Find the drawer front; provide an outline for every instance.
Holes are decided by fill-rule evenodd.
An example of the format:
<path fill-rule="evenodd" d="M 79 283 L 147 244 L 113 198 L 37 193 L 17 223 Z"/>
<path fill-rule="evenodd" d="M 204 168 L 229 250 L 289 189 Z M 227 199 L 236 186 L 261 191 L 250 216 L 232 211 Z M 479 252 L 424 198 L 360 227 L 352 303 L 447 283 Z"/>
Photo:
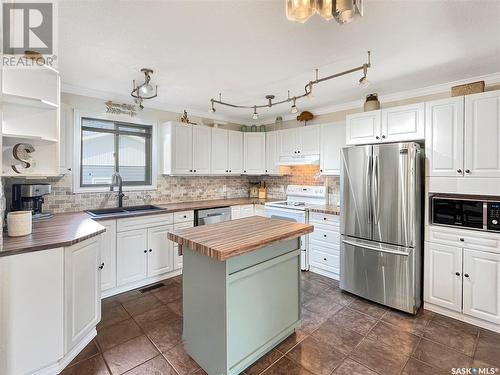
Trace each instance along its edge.
<path fill-rule="evenodd" d="M 500 253 L 500 234 L 488 232 L 483 232 L 435 226 L 428 226 L 426 229 L 426 240 L 433 243 L 440 243 L 451 246 L 457 246 L 472 249 Z"/>
<path fill-rule="evenodd" d="M 169 214 L 148 215 L 140 217 L 117 219 L 117 232 L 121 232 L 131 230 L 143 229 L 145 228 L 162 225 L 171 224 L 173 223 L 173 214 L 171 213 Z"/>
<path fill-rule="evenodd" d="M 322 252 L 326 252 L 332 254 L 336 254 L 338 255 L 340 251 L 340 245 L 338 244 L 329 244 L 324 242 L 312 240 L 310 240 L 309 243 L 309 248 L 311 251 L 316 249 L 320 249 Z"/>
<path fill-rule="evenodd" d="M 310 255 L 310 263 L 314 266 L 337 274 L 339 273 L 340 261 L 339 253 L 335 254 L 332 254 L 328 252 L 322 251 L 324 249 L 318 247 L 311 250 Z"/>
<path fill-rule="evenodd" d="M 309 212 L 309 222 L 312 224 L 318 224 L 322 223 L 323 224 L 332 225 L 338 227 L 340 226 L 340 216 L 338 215 L 326 214 L 313 212 Z"/>
<path fill-rule="evenodd" d="M 338 231 L 327 230 L 320 227 L 315 227 L 314 232 L 309 235 L 310 240 L 315 241 L 319 241 L 323 242 L 327 245 L 334 245 L 332 244 L 339 245 L 340 243 L 340 235 Z"/>
<path fill-rule="evenodd" d="M 174 223 L 173 228 L 174 230 L 181 229 L 189 228 L 194 227 L 194 222 L 190 221 L 192 222 L 180 222 Z"/>
<path fill-rule="evenodd" d="M 174 223 L 187 222 L 193 222 L 194 220 L 194 211 L 181 211 L 179 212 L 174 212 L 173 215 L 173 221 Z"/>

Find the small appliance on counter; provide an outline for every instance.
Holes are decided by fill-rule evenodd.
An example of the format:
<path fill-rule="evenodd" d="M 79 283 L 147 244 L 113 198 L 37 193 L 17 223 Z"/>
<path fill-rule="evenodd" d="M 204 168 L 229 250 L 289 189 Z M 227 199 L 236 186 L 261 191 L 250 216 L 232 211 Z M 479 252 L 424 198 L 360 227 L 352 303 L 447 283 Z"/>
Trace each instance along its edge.
<path fill-rule="evenodd" d="M 251 183 L 250 186 L 249 193 L 249 197 L 252 198 L 258 198 L 259 196 L 259 183 Z"/>
<path fill-rule="evenodd" d="M 261 199 L 266 199 L 267 195 L 267 188 L 265 182 L 261 182 L 260 186 L 258 190 L 258 198 Z"/>
<path fill-rule="evenodd" d="M 43 212 L 42 207 L 44 200 L 44 196 L 51 193 L 51 184 L 12 184 L 12 196 L 11 211 L 32 211 L 32 220 L 38 220 L 48 218 L 52 216 L 52 214 Z"/>

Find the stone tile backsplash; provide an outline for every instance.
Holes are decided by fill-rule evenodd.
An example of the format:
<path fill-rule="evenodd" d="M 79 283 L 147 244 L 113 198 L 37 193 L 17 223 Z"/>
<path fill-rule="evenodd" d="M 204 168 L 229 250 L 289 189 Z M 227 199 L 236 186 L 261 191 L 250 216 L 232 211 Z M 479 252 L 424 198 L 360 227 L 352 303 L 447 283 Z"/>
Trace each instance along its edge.
<path fill-rule="evenodd" d="M 159 175 L 157 189 L 149 191 L 129 191 L 125 193 L 124 205 L 129 206 L 135 205 L 169 203 L 173 202 L 245 197 L 249 196 L 249 188 L 251 183 L 263 181 L 268 188 L 268 198 L 283 199 L 287 196 L 285 192 L 287 184 L 325 185 L 329 186 L 329 196 L 330 202 L 335 204 L 338 200 L 339 177 L 319 176 L 319 166 L 296 166 L 287 167 L 285 176 L 236 176 L 176 177 Z M 80 211 L 93 208 L 115 207 L 117 203 L 117 192 L 84 193 L 74 194 L 72 190 L 72 178 L 69 174 L 61 177 L 37 180 L 16 178 L 5 178 L 3 183 L 7 200 L 7 210 L 10 205 L 11 189 L 12 183 L 51 183 L 53 193 L 45 197 L 44 211 L 58 213 Z"/>

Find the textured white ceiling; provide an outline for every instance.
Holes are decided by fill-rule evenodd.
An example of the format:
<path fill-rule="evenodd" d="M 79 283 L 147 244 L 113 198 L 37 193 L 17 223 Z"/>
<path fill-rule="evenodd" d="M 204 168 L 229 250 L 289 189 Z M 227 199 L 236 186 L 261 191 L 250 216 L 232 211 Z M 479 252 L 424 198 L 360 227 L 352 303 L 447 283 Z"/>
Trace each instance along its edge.
<path fill-rule="evenodd" d="M 255 1 L 144 1 L 134 0 L 79 1 L 62 0 L 59 5 L 59 66 L 64 86 L 74 92 L 97 91 L 112 98 L 127 97 L 131 89 L 131 79 L 142 79 L 139 71 L 143 66 L 154 69 L 153 81 L 159 85 L 159 97 L 153 100 L 155 107 L 161 106 L 168 110 L 183 109 L 208 115 L 209 99 L 222 91 L 223 99 L 240 104 L 263 103 L 265 94 L 275 94 L 278 99 L 285 97 L 288 89 L 295 93 L 302 93 L 304 84 L 314 77 L 314 68 L 320 68 L 320 75 L 328 75 L 365 63 L 365 50 L 372 50 L 372 68 L 369 72 L 370 88 L 360 89 L 357 84 L 361 75 L 357 73 L 318 85 L 314 101 L 303 100 L 297 103 L 299 110 L 311 110 L 360 99 L 372 91 L 382 95 L 439 84 L 500 71 L 500 1 L 478 0 L 471 1 L 419 0 L 399 1 L 365 0 L 365 16 L 343 26 L 315 15 L 305 25 L 285 20 L 285 0 Z M 215 117 L 245 122 L 251 121 L 251 111 L 235 110 L 219 106 Z M 261 111 L 259 123 L 287 113 L 289 106 L 283 105 Z"/>

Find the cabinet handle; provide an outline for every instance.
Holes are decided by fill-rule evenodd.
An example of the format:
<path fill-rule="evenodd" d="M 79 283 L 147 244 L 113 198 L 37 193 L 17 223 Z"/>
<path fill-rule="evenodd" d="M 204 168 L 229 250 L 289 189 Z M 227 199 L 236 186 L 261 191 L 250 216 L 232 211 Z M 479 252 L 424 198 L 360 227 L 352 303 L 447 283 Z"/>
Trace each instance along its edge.
<path fill-rule="evenodd" d="M 101 270 L 104 268 L 104 262 L 102 263 L 101 264 L 98 268 Z"/>
<path fill-rule="evenodd" d="M 457 169 L 457 173 L 461 174 L 462 172 L 462 170 L 461 169 Z"/>
<path fill-rule="evenodd" d="M 144 253 L 147 253 L 147 250 L 143 250 Z"/>
<path fill-rule="evenodd" d="M 469 278 L 469 274 L 466 273 L 465 272 L 464 277 Z"/>
<path fill-rule="evenodd" d="M 466 241 L 463 239 L 465 238 L 463 238 L 458 239 L 462 242 Z"/>
<path fill-rule="evenodd" d="M 378 140 L 381 138 L 378 136 L 374 137 Z"/>
<path fill-rule="evenodd" d="M 469 174 L 472 172 L 468 169 L 465 169 L 465 173 Z"/>
<path fill-rule="evenodd" d="M 460 276 L 460 273 L 458 272 L 455 273 L 456 276 Z"/>

